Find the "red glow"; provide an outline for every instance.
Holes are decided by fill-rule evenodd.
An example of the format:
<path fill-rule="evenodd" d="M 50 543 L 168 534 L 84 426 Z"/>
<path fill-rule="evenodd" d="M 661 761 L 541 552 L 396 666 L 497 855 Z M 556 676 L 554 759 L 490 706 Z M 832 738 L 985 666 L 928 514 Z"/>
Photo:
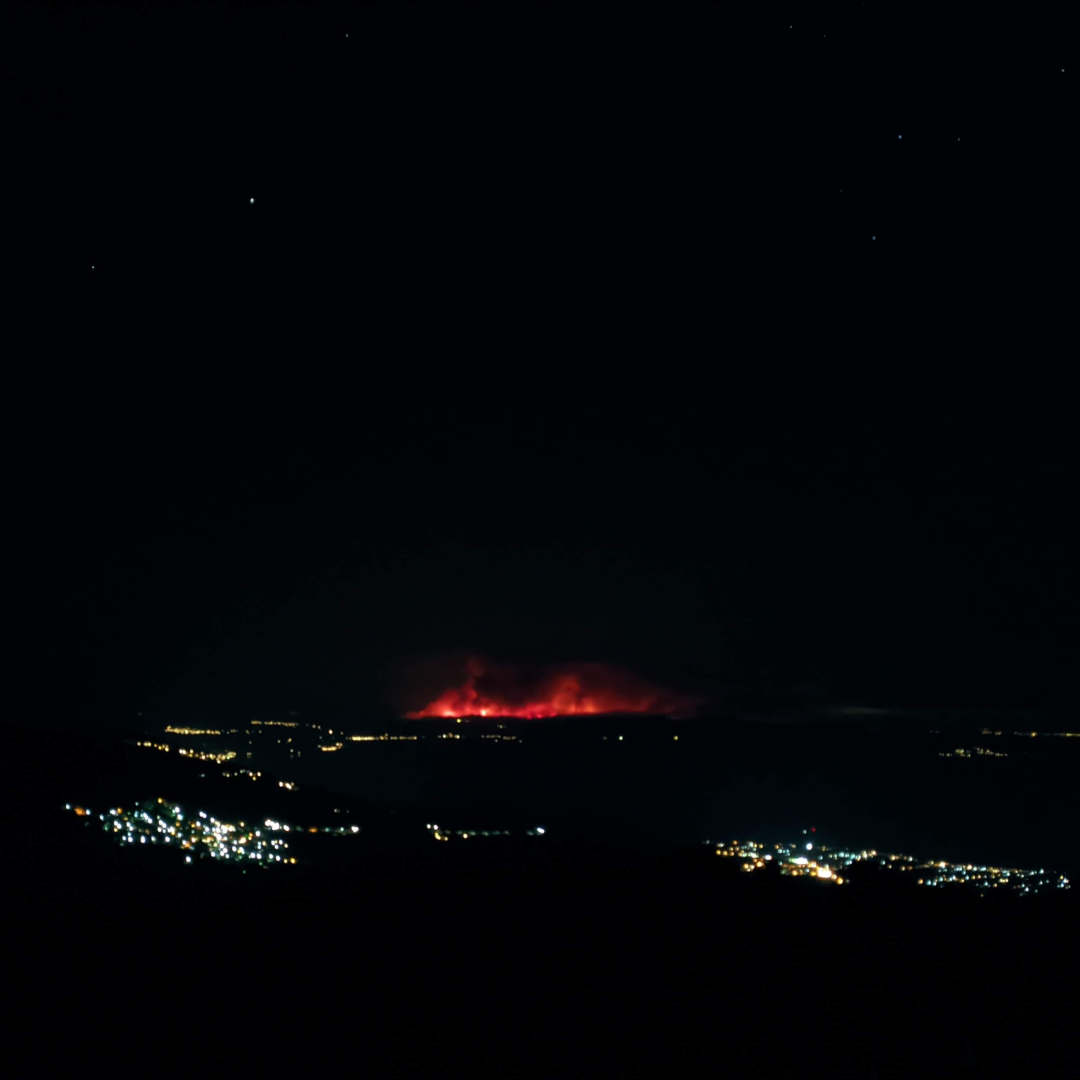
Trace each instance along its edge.
<path fill-rule="evenodd" d="M 666 691 L 629 672 L 605 664 L 583 663 L 539 670 L 505 665 L 494 665 L 477 657 L 468 661 L 468 675 L 462 685 L 448 689 L 420 710 L 406 714 L 410 718 L 453 718 L 468 716 L 538 719 L 559 716 L 617 713 L 669 714 L 693 708 L 693 699 Z"/>

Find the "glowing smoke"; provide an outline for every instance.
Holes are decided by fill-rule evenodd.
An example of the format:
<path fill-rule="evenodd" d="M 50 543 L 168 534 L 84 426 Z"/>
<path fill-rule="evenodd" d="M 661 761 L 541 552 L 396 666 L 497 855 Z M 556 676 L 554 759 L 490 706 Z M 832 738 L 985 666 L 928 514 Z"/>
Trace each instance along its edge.
<path fill-rule="evenodd" d="M 691 710 L 697 703 L 694 699 L 665 690 L 625 670 L 601 663 L 580 663 L 544 669 L 493 663 L 474 657 L 467 664 L 467 677 L 463 684 L 446 690 L 422 709 L 408 714 L 409 718 L 453 718 L 465 716 L 530 718 L 615 713 L 673 714 Z"/>

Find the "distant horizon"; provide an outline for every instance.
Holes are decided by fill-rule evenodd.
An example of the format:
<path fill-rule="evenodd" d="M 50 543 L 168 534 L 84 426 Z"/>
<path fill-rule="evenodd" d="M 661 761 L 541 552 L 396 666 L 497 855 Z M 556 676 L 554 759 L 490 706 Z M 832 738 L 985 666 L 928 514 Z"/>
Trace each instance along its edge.
<path fill-rule="evenodd" d="M 1043 722 L 1064 714 L 1067 705 L 957 704 L 873 705 L 813 702 L 769 705 L 760 702 L 747 701 L 718 704 L 690 715 L 638 712 L 579 713 L 529 717 L 506 714 L 482 716 L 461 713 L 461 724 L 476 727 L 500 724 L 525 727 L 589 725 L 596 726 L 615 721 L 637 725 L 659 723 L 701 726 L 716 723 L 759 725 L 868 722 L 924 718 L 942 724 L 973 722 L 980 717 L 998 715 L 1018 718 L 1026 714 Z M 245 725 L 261 717 L 324 718 L 356 734 L 397 725 L 440 727 L 454 724 L 458 717 L 417 717 L 384 709 L 378 718 L 367 718 L 362 710 L 345 716 L 335 707 L 296 709 L 230 709 L 219 706 L 200 709 L 156 709 L 130 715 L 98 715 L 95 723 L 86 723 L 86 717 L 38 721 L 22 717 L 4 717 L 3 727 L 17 731 L 105 737 L 158 730 L 170 723 L 225 722 Z"/>

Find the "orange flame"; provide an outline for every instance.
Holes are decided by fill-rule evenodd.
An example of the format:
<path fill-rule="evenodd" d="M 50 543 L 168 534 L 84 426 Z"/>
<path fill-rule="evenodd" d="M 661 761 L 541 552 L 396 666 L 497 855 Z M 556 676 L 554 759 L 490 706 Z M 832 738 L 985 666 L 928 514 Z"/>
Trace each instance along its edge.
<path fill-rule="evenodd" d="M 563 716 L 617 713 L 670 714 L 692 708 L 696 700 L 664 690 L 629 672 L 606 664 L 584 663 L 540 671 L 507 665 L 494 665 L 478 657 L 468 661 L 468 676 L 462 685 L 448 689 L 422 709 L 406 714 L 408 718 L 502 717 L 536 719 Z"/>

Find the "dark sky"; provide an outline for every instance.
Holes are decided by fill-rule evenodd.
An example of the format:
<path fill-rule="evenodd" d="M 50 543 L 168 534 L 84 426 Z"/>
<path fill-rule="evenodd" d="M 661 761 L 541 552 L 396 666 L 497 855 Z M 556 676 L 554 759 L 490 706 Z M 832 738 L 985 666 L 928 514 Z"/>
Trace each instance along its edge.
<path fill-rule="evenodd" d="M 14 263 L 37 322 L 11 384 L 16 595 L 40 712 L 109 719 L 145 709 L 419 706 L 434 662 L 475 650 L 517 661 L 607 660 L 724 698 L 769 695 L 903 701 L 1072 701 L 1078 629 L 1070 399 L 1065 388 L 1067 255 L 1076 244 L 1067 47 L 1052 18 L 1030 9 L 1007 26 L 901 5 L 690 6 L 660 17 L 621 6 L 439 13 L 400 5 L 23 5 L 14 38 Z"/>

